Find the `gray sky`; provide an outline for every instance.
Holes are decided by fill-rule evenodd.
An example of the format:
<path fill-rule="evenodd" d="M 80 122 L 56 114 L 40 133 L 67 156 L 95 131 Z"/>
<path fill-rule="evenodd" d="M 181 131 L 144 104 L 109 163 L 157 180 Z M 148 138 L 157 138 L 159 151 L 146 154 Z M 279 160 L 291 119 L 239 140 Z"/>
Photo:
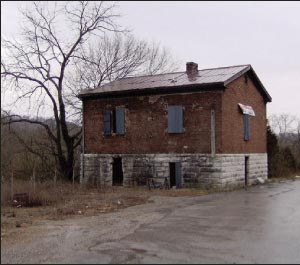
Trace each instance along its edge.
<path fill-rule="evenodd" d="M 180 70 L 185 71 L 185 62 L 192 61 L 198 63 L 200 69 L 205 68 L 235 65 L 240 64 L 251 64 L 273 99 L 272 103 L 268 104 L 268 114 L 286 112 L 300 116 L 299 98 L 300 100 L 300 2 L 286 2 L 119 2 L 119 9 L 123 16 L 119 21 L 119 23 L 130 28 L 137 37 L 148 40 L 154 40 L 167 47 L 176 59 L 181 62 L 182 66 Z M 20 19 L 18 9 L 30 4 L 25 2 L 1 2 L 1 34 L 7 36 L 14 36 L 18 34 Z"/>

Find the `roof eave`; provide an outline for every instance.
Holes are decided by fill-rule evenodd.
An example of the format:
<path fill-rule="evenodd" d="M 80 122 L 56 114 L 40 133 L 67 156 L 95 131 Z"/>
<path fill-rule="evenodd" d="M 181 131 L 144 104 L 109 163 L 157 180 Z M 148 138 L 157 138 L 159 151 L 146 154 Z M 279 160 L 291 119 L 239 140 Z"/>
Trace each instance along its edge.
<path fill-rule="evenodd" d="M 251 66 L 251 72 L 250 72 L 253 76 L 258 85 L 261 89 L 264 95 L 264 97 L 267 103 L 268 102 L 272 102 L 272 98 L 269 93 L 268 93 L 266 89 L 257 75 L 253 68 Z"/>
<path fill-rule="evenodd" d="M 84 93 L 78 95 L 78 97 L 82 100 L 88 98 L 93 98 L 98 97 L 105 98 L 103 97 L 125 96 L 137 96 L 141 95 L 162 94 L 167 94 L 182 93 L 199 91 L 214 90 L 225 89 L 224 83 L 222 82 L 215 82 L 217 83 L 197 84 L 188 85 L 173 87 L 162 87 L 143 89 L 138 90 L 136 89 L 121 91 L 99 92 L 101 93 Z"/>

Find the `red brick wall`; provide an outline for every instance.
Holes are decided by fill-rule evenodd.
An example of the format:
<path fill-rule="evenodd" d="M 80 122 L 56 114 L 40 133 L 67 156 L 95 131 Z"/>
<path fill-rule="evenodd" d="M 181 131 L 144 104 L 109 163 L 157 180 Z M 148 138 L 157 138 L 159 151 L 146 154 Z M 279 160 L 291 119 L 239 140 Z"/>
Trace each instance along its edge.
<path fill-rule="evenodd" d="M 222 126 L 221 115 L 222 91 L 216 91 L 212 92 L 203 92 L 191 94 L 163 95 L 105 99 L 89 99 L 84 101 L 85 147 L 85 153 L 172 153 L 210 153 L 210 125 L 211 109 L 214 105 L 216 114 L 216 152 L 221 153 L 221 136 L 220 134 Z M 125 136 L 103 136 L 103 111 L 118 106 L 123 106 L 126 108 L 125 119 Z M 181 134 L 169 134 L 167 131 L 168 122 L 167 109 L 167 105 L 183 105 L 184 109 L 183 116 L 183 121 L 185 132 Z"/>
<path fill-rule="evenodd" d="M 262 96 L 255 86 L 250 78 L 248 76 L 246 84 L 244 75 L 227 85 L 228 87 L 223 94 L 222 122 L 222 153 L 266 153 L 266 105 Z M 243 116 L 238 106 L 238 103 L 252 106 L 255 112 L 255 117 L 250 117 L 250 141 L 244 141 Z"/>

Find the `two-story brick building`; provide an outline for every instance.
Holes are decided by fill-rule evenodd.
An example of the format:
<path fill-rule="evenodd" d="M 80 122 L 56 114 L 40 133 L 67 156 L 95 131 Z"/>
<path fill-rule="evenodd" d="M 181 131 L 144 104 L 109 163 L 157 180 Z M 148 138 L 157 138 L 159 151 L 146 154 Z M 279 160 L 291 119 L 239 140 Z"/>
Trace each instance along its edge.
<path fill-rule="evenodd" d="M 271 102 L 271 98 L 251 66 L 245 65 L 199 70 L 197 63 L 187 63 L 186 72 L 180 72 L 120 79 L 95 89 L 81 92 L 79 96 L 83 103 L 83 146 L 81 180 L 84 183 L 90 182 L 102 185 L 128 185 L 145 183 L 145 179 L 152 177 L 161 183 L 167 178 L 171 185 L 182 186 L 224 187 L 249 185 L 258 177 L 267 178 L 266 125 L 266 103 Z"/>

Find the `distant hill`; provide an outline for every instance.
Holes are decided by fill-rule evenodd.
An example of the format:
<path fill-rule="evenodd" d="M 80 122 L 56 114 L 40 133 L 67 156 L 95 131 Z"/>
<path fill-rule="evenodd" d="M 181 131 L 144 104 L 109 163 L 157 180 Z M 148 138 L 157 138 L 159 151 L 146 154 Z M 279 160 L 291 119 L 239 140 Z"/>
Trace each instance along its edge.
<path fill-rule="evenodd" d="M 8 176 L 13 168 L 16 174 L 21 178 L 29 178 L 32 172 L 34 166 L 38 172 L 46 178 L 54 172 L 55 164 L 55 159 L 51 150 L 48 137 L 43 128 L 37 124 L 31 124 L 27 122 L 20 122 L 4 125 L 4 122 L 7 121 L 7 117 L 2 114 L 1 117 L 1 170 L 3 177 Z M 56 124 L 53 118 L 48 119 L 42 118 L 37 119 L 48 125 L 51 131 L 55 132 L 56 128 Z M 74 123 L 68 123 L 68 127 L 70 132 L 74 133 L 80 130 L 82 128 Z M 41 155 L 33 155 L 29 150 L 31 149 Z M 21 117 L 31 120 L 34 120 L 25 116 Z M 12 119 L 18 119 L 20 118 L 14 117 Z M 78 149 L 80 153 L 80 146 Z"/>

